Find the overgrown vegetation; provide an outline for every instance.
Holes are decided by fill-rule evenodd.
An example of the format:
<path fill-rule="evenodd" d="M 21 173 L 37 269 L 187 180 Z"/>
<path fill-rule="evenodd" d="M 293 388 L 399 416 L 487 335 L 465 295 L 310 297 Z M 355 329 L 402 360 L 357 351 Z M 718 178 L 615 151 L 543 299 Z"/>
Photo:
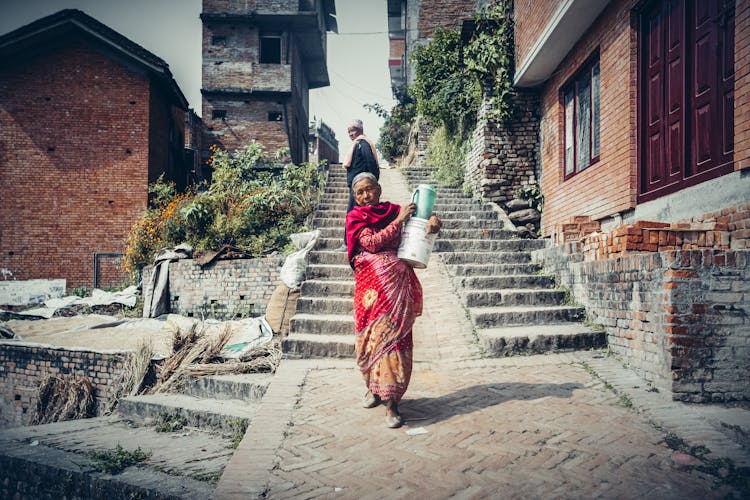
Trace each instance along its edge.
<path fill-rule="evenodd" d="M 230 447 L 233 449 L 237 448 L 242 440 L 247 430 L 248 424 L 246 420 L 238 418 L 229 419 L 228 423 L 232 431 Z"/>
<path fill-rule="evenodd" d="M 464 171 L 463 164 L 469 142 L 460 139 L 460 137 L 450 134 L 444 126 L 440 126 L 433 133 L 428 140 L 427 151 L 427 157 L 429 164 L 437 169 L 434 175 L 435 179 L 441 184 L 449 186 L 458 187 L 462 185 L 464 181 Z"/>
<path fill-rule="evenodd" d="M 703 445 L 691 446 L 681 438 L 673 433 L 667 433 L 663 440 L 664 444 L 675 451 L 696 457 L 700 462 L 695 465 L 686 466 L 688 469 L 695 470 L 708 474 L 717 478 L 718 482 L 728 485 L 736 490 L 741 495 L 740 498 L 748 498 L 750 495 L 750 468 L 738 466 L 730 458 L 709 458 L 710 450 Z"/>
<path fill-rule="evenodd" d="M 154 427 L 155 432 L 174 432 L 180 430 L 185 427 L 188 423 L 187 419 L 182 416 L 168 412 L 160 412 L 157 417 Z"/>
<path fill-rule="evenodd" d="M 531 208 L 541 212 L 543 208 L 543 195 L 540 186 L 537 184 L 528 184 L 517 189 L 516 194 L 517 197 L 528 202 L 530 207 Z"/>
<path fill-rule="evenodd" d="M 92 469 L 114 475 L 120 473 L 126 468 L 144 461 L 150 458 L 153 453 L 144 451 L 139 447 L 132 451 L 126 450 L 118 443 L 114 450 L 94 451 L 89 453 L 93 460 Z"/>
<path fill-rule="evenodd" d="M 378 104 L 364 104 L 365 108 L 376 113 L 380 117 L 384 118 L 384 122 L 379 132 L 378 149 L 386 160 L 393 163 L 406 154 L 409 142 L 409 136 L 417 115 L 416 99 L 405 89 L 394 89 L 397 101 L 396 105 L 391 109 L 390 113 Z"/>
<path fill-rule="evenodd" d="M 231 154 L 213 145 L 209 161 L 213 169 L 212 182 L 209 187 L 201 186 L 186 194 L 178 194 L 173 183 L 165 182 L 161 178 L 149 187 L 150 207 L 132 227 L 128 237 L 123 261 L 126 271 L 133 274 L 151 262 L 158 250 L 186 242 L 196 250 L 217 250 L 224 245 L 232 245 L 254 256 L 266 255 L 274 251 L 284 251 L 290 242 L 289 235 L 304 229 L 305 219 L 312 213 L 322 191 L 324 175 L 315 163 L 278 165 L 266 156 L 260 144 L 254 142 L 241 151 Z"/>

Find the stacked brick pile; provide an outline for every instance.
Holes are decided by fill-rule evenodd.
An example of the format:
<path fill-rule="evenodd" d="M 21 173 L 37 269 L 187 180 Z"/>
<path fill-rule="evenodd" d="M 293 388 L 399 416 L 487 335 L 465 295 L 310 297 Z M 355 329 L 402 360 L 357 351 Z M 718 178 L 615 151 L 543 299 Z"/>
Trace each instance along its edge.
<path fill-rule="evenodd" d="M 582 252 L 586 261 L 602 260 L 621 257 L 631 252 L 659 252 L 679 250 L 738 250 L 750 248 L 750 202 L 687 221 L 671 223 L 649 221 L 639 221 L 635 223 L 620 226 L 610 232 L 601 232 L 599 222 L 593 221 L 588 216 L 574 216 L 568 223 L 558 225 L 554 232 L 555 242 L 563 244 L 569 243 L 577 246 L 577 250 Z"/>
<path fill-rule="evenodd" d="M 726 223 L 679 223 L 673 224 L 648 221 L 639 221 L 634 224 L 623 225 L 608 233 L 590 233 L 582 239 L 582 249 L 585 260 L 600 260 L 620 257 L 629 252 L 656 252 L 680 250 L 729 249 L 730 234 Z"/>

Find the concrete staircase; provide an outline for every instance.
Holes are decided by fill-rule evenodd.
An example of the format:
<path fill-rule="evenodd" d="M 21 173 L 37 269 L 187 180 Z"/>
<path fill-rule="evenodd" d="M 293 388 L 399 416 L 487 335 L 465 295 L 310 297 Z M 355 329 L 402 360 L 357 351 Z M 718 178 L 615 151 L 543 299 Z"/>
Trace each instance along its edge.
<path fill-rule="evenodd" d="M 290 322 L 290 334 L 281 344 L 286 358 L 352 357 L 354 353 L 354 332 L 353 309 L 354 279 L 353 272 L 347 261 L 347 252 L 334 251 L 344 244 L 344 224 L 349 195 L 345 171 L 340 165 L 335 164 L 330 167 L 326 189 L 313 221 L 313 226 L 321 231 L 320 239 L 309 256 L 306 278 L 302 285 L 296 311 Z"/>
<path fill-rule="evenodd" d="M 411 168 L 404 171 L 408 183 L 412 188 L 421 183 L 428 183 L 436 188 L 436 202 L 435 211 L 445 222 L 433 251 L 440 254 L 474 326 L 479 341 L 487 355 L 502 356 L 601 347 L 606 344 L 606 337 L 603 331 L 587 327 L 581 323 L 585 316 L 584 308 L 565 302 L 569 299 L 565 290 L 556 289 L 554 278 L 542 274 L 539 266 L 531 261 L 530 252 L 544 247 L 544 240 L 519 239 L 508 218 L 493 204 L 482 204 L 472 199 L 458 188 L 439 186 L 432 176 L 433 168 Z"/>
<path fill-rule="evenodd" d="M 120 418 L 138 425 L 152 424 L 159 419 L 161 415 L 184 419 L 187 426 L 231 434 L 248 425 L 271 379 L 272 374 L 243 374 L 239 375 L 207 376 L 191 378 L 180 393 L 166 393 L 123 397 L 118 404 L 117 413 Z"/>
<path fill-rule="evenodd" d="M 236 375 L 199 377 L 192 380 L 180 394 L 163 394 L 123 398 L 114 415 L 31 426 L 3 429 L 0 433 L 0 470 L 4 471 L 7 485 L 21 488 L 28 494 L 23 498 L 105 498 L 116 500 L 137 498 L 202 500 L 210 498 L 217 482 L 235 452 L 235 448 L 253 417 L 272 378 L 273 374 L 244 374 Z M 115 474 L 94 471 L 95 462 L 91 455 L 93 451 L 112 453 L 119 446 L 128 451 L 139 449 L 150 454 L 149 459 Z M 185 426 L 173 431 L 157 431 L 157 424 L 176 423 L 179 417 Z"/>
<path fill-rule="evenodd" d="M 436 187 L 437 194 L 435 210 L 445 222 L 434 248 L 434 254 L 442 257 L 470 317 L 481 346 L 487 355 L 500 356 L 600 347 L 606 344 L 605 332 L 583 326 L 584 308 L 566 303 L 567 291 L 556 289 L 554 278 L 542 274 L 539 266 L 531 261 L 530 251 L 544 247 L 544 240 L 517 239 L 515 228 L 497 206 L 477 202 L 457 188 L 439 186 L 432 177 L 433 169 L 413 168 L 404 171 L 408 183 L 413 187 L 423 182 Z M 283 341 L 284 356 L 291 358 L 351 357 L 353 353 L 353 303 L 354 277 L 344 252 L 335 252 L 343 243 L 345 213 L 348 197 L 344 170 L 335 164 L 330 170 L 325 194 L 313 221 L 314 228 L 321 230 L 321 238 L 310 256 L 306 279 L 302 286 L 295 316 L 291 319 L 289 336 Z"/>

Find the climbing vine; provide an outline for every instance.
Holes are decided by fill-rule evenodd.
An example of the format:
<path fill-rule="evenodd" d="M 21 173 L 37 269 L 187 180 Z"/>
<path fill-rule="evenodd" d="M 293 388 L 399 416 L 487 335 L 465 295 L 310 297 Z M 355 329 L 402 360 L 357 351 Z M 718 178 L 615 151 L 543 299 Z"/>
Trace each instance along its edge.
<path fill-rule="evenodd" d="M 484 8 L 475 16 L 475 29 L 471 39 L 464 50 L 464 61 L 469 72 L 473 74 L 486 92 L 486 96 L 490 104 L 489 108 L 490 117 L 498 121 L 506 121 L 511 118 L 513 113 L 510 101 L 514 63 L 514 44 L 513 40 L 514 24 L 512 14 L 512 2 L 508 0 L 500 0 Z"/>

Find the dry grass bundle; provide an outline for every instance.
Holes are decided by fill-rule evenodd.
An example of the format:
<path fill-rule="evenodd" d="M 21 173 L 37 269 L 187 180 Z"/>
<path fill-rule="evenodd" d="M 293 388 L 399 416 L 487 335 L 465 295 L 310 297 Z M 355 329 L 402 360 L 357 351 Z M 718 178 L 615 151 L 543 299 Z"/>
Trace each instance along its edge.
<path fill-rule="evenodd" d="M 178 369 L 190 352 L 200 335 L 197 329 L 197 323 L 193 323 L 185 335 L 181 335 L 181 331 L 178 326 L 173 333 L 173 353 L 160 368 L 159 382 L 152 388 L 151 393 L 156 393 L 159 385 L 172 377 L 174 371 Z"/>
<path fill-rule="evenodd" d="M 37 401 L 33 424 L 40 424 L 91 417 L 95 415 L 96 404 L 93 387 L 88 377 L 75 380 L 67 380 L 50 375 L 41 380 L 37 394 Z"/>
<path fill-rule="evenodd" d="M 202 332 L 193 335 L 194 326 L 190 327 L 192 331 L 188 333 L 194 341 L 193 343 L 185 342 L 181 344 L 181 349 L 168 359 L 163 368 L 159 383 L 152 389 L 151 393 L 160 393 L 178 389 L 183 381 L 188 367 L 196 362 L 207 363 L 217 357 L 230 338 L 232 333 L 230 324 L 226 323 L 221 333 L 215 338 L 208 337 Z"/>
<path fill-rule="evenodd" d="M 221 363 L 198 363 L 189 365 L 185 370 L 185 375 L 196 377 L 208 375 L 234 374 L 267 372 L 274 373 L 282 358 L 282 352 L 280 342 L 275 342 L 255 348 L 246 355 L 247 358 L 253 358 L 248 361 L 237 361 Z"/>
<path fill-rule="evenodd" d="M 136 395 L 142 391 L 146 378 L 149 372 L 153 355 L 153 348 L 151 342 L 141 343 L 138 349 L 133 355 L 129 356 L 118 379 L 114 384 L 104 412 L 106 414 L 110 414 L 115 408 L 122 397 L 128 395 Z"/>

